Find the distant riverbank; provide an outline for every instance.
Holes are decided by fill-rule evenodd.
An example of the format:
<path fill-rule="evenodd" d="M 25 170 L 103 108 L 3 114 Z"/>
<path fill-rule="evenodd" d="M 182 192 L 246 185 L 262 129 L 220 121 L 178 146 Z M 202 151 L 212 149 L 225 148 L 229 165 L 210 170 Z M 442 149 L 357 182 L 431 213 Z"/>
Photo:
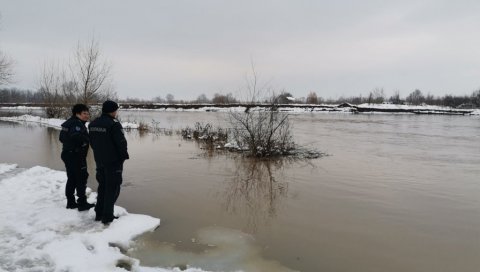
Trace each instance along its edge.
<path fill-rule="evenodd" d="M 339 105 L 321 104 L 281 104 L 275 105 L 276 109 L 282 112 L 293 113 L 327 113 L 331 112 L 346 113 L 393 113 L 416 114 L 431 114 L 454 115 L 480 115 L 480 109 L 462 109 L 447 107 L 427 105 L 408 105 L 386 104 L 365 104 L 355 105 L 344 103 Z M 151 103 L 125 103 L 120 105 L 122 110 L 166 111 L 190 111 L 213 112 L 244 111 L 261 111 L 271 108 L 272 104 L 248 104 L 244 103 L 228 104 L 173 104 Z M 0 105 L 0 109 L 5 110 L 36 110 L 43 109 L 47 105 L 41 104 L 20 104 L 16 103 L 8 104 L 4 103 Z"/>

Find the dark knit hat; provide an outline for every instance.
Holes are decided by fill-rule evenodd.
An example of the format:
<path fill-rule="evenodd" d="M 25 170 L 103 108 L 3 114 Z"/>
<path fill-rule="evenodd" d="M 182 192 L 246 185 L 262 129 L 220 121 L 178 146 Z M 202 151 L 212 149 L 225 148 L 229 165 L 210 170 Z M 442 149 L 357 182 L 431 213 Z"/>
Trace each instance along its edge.
<path fill-rule="evenodd" d="M 116 102 L 109 100 L 108 100 L 104 102 L 102 106 L 102 112 L 105 113 L 111 113 L 116 111 L 119 107 L 119 106 Z"/>

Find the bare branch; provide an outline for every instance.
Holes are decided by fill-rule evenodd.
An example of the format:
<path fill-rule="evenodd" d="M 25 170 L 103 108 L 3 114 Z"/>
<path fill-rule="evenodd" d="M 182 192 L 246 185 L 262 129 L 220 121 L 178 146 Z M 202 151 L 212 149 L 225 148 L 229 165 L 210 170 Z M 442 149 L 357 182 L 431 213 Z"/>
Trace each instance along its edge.
<path fill-rule="evenodd" d="M 78 43 L 74 57 L 74 61 L 71 65 L 71 69 L 73 79 L 76 84 L 79 97 L 79 99 L 82 103 L 87 104 L 97 101 L 107 96 L 111 96 L 113 92 L 110 82 L 111 76 L 111 67 L 109 63 L 101 58 L 101 53 L 98 42 L 93 37 L 88 43 L 84 44 Z"/>
<path fill-rule="evenodd" d="M 11 83 L 11 81 L 13 74 L 13 61 L 9 58 L 2 52 L 0 50 L 0 85 Z"/>

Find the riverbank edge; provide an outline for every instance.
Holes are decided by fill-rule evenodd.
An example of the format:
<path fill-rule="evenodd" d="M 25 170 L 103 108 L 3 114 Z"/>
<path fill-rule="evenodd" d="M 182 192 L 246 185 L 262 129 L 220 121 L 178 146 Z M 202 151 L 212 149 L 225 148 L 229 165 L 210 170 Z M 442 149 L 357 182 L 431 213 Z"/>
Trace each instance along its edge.
<path fill-rule="evenodd" d="M 367 104 L 353 105 L 348 103 L 344 103 L 339 105 L 315 104 L 284 104 L 274 105 L 279 112 L 292 113 L 350 113 L 354 114 L 359 113 L 384 113 L 407 114 L 426 114 L 449 115 L 461 115 L 465 116 L 476 115 L 480 115 L 480 109 L 462 109 L 447 107 L 424 105 L 417 106 L 411 105 L 383 104 Z M 239 112 L 258 111 L 270 109 L 273 105 L 269 104 L 247 104 L 243 103 L 229 104 L 170 104 L 148 103 L 138 104 L 126 103 L 120 105 L 122 110 L 153 111 L 192 111 L 215 112 L 227 112 L 232 111 Z M 41 104 L 17 104 L 19 103 L 10 104 L 0 103 L 0 109 L 6 110 L 35 109 L 42 109 L 47 105 Z"/>

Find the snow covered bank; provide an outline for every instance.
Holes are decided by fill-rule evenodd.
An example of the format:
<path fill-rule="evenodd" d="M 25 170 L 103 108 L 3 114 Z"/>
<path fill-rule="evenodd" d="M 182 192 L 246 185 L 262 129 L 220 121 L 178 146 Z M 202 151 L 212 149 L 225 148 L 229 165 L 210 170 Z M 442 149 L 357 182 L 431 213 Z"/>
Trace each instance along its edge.
<path fill-rule="evenodd" d="M 66 179 L 66 173 L 38 166 L 28 169 L 19 169 L 14 165 L 0 163 L 0 271 L 126 271 L 123 267 L 127 267 L 132 271 L 155 271 L 159 272 L 172 271 L 181 271 L 177 269 L 151 268 L 140 266 L 139 261 L 122 253 L 132 245 L 132 239 L 145 232 L 152 231 L 160 224 L 160 220 L 146 215 L 129 214 L 126 210 L 120 207 L 115 206 L 115 215 L 121 217 L 107 226 L 93 220 L 95 216 L 93 209 L 87 212 L 65 209 L 65 199 L 64 194 Z M 95 202 L 96 193 L 90 193 L 89 202 Z M 191 268 L 186 270 L 192 272 L 201 270 Z"/>
<path fill-rule="evenodd" d="M 427 114 L 437 114 L 460 115 L 474 115 L 478 114 L 479 110 L 477 109 L 460 109 L 448 107 L 428 105 L 406 105 L 390 104 L 386 103 L 382 104 L 370 104 L 367 103 L 354 106 L 355 111 L 360 113 L 365 112 L 397 113 Z"/>
<path fill-rule="evenodd" d="M 22 116 L 6 117 L 0 117 L 0 120 L 4 121 L 8 121 L 21 123 L 25 122 L 30 123 L 34 123 L 41 124 L 46 126 L 55 128 L 60 129 L 62 123 L 66 121 L 62 119 L 48 118 L 43 118 L 38 116 L 26 115 L 20 115 Z M 121 122 L 123 127 L 126 129 L 138 129 L 139 125 L 135 123 L 127 122 Z M 88 122 L 86 125 L 87 125 L 88 128 Z"/>
<path fill-rule="evenodd" d="M 44 109 L 44 107 L 34 106 L 2 106 L 1 109 L 8 110 L 40 110 Z"/>
<path fill-rule="evenodd" d="M 59 129 L 61 128 L 61 124 L 66 121 L 62 119 L 48 118 L 43 118 L 38 116 L 26 115 L 20 115 L 22 116 L 6 117 L 0 117 L 0 120 L 4 121 L 8 121 L 21 123 L 25 122 L 30 123 L 36 123 L 40 124 Z"/>
<path fill-rule="evenodd" d="M 277 105 L 278 111 L 292 114 L 315 113 L 380 113 L 395 113 L 418 114 L 440 114 L 463 115 L 476 115 L 480 114 L 480 109 L 460 109 L 448 107 L 428 105 L 402 105 L 385 103 L 379 104 L 364 104 L 356 105 L 344 103 L 339 105 L 315 104 L 283 104 Z M 270 109 L 271 105 L 267 104 L 259 105 L 237 104 L 214 105 L 206 104 L 122 104 L 122 111 L 142 111 L 179 112 L 233 112 L 256 111 L 264 111 Z"/>
<path fill-rule="evenodd" d="M 480 109 L 476 109 L 472 111 L 471 115 L 480 115 Z"/>
<path fill-rule="evenodd" d="M 279 111 L 293 114 L 314 113 L 370 113 L 374 112 L 385 113 L 427 114 L 480 115 L 480 109 L 460 109 L 448 107 L 428 105 L 402 105 L 385 103 L 379 104 L 370 104 L 366 103 L 358 105 L 344 103 L 339 105 L 321 104 L 282 104 L 277 106 Z M 163 112 L 234 112 L 257 111 L 264 111 L 272 106 L 270 105 L 255 105 L 255 106 L 244 104 L 233 105 L 229 104 L 222 105 L 204 104 L 121 104 L 121 111 L 140 111 Z M 139 125 L 135 123 L 127 123 L 121 122 L 125 128 L 138 129 Z M 30 107 L 23 106 L 14 108 L 17 110 L 36 109 L 39 107 Z M 11 109 L 8 107 L 0 107 L 0 109 Z"/>
<path fill-rule="evenodd" d="M 271 108 L 271 105 L 262 105 L 258 106 L 246 105 L 229 105 L 227 104 L 222 106 L 216 105 L 198 105 L 180 104 L 176 105 L 164 104 L 148 104 L 146 105 L 122 105 L 122 111 L 145 111 L 168 112 L 235 112 L 256 111 L 264 111 Z M 324 113 L 331 112 L 351 112 L 351 108 L 346 108 L 329 105 L 292 104 L 283 104 L 278 106 L 278 110 L 282 112 L 293 113 L 305 113 L 320 112 Z"/>

